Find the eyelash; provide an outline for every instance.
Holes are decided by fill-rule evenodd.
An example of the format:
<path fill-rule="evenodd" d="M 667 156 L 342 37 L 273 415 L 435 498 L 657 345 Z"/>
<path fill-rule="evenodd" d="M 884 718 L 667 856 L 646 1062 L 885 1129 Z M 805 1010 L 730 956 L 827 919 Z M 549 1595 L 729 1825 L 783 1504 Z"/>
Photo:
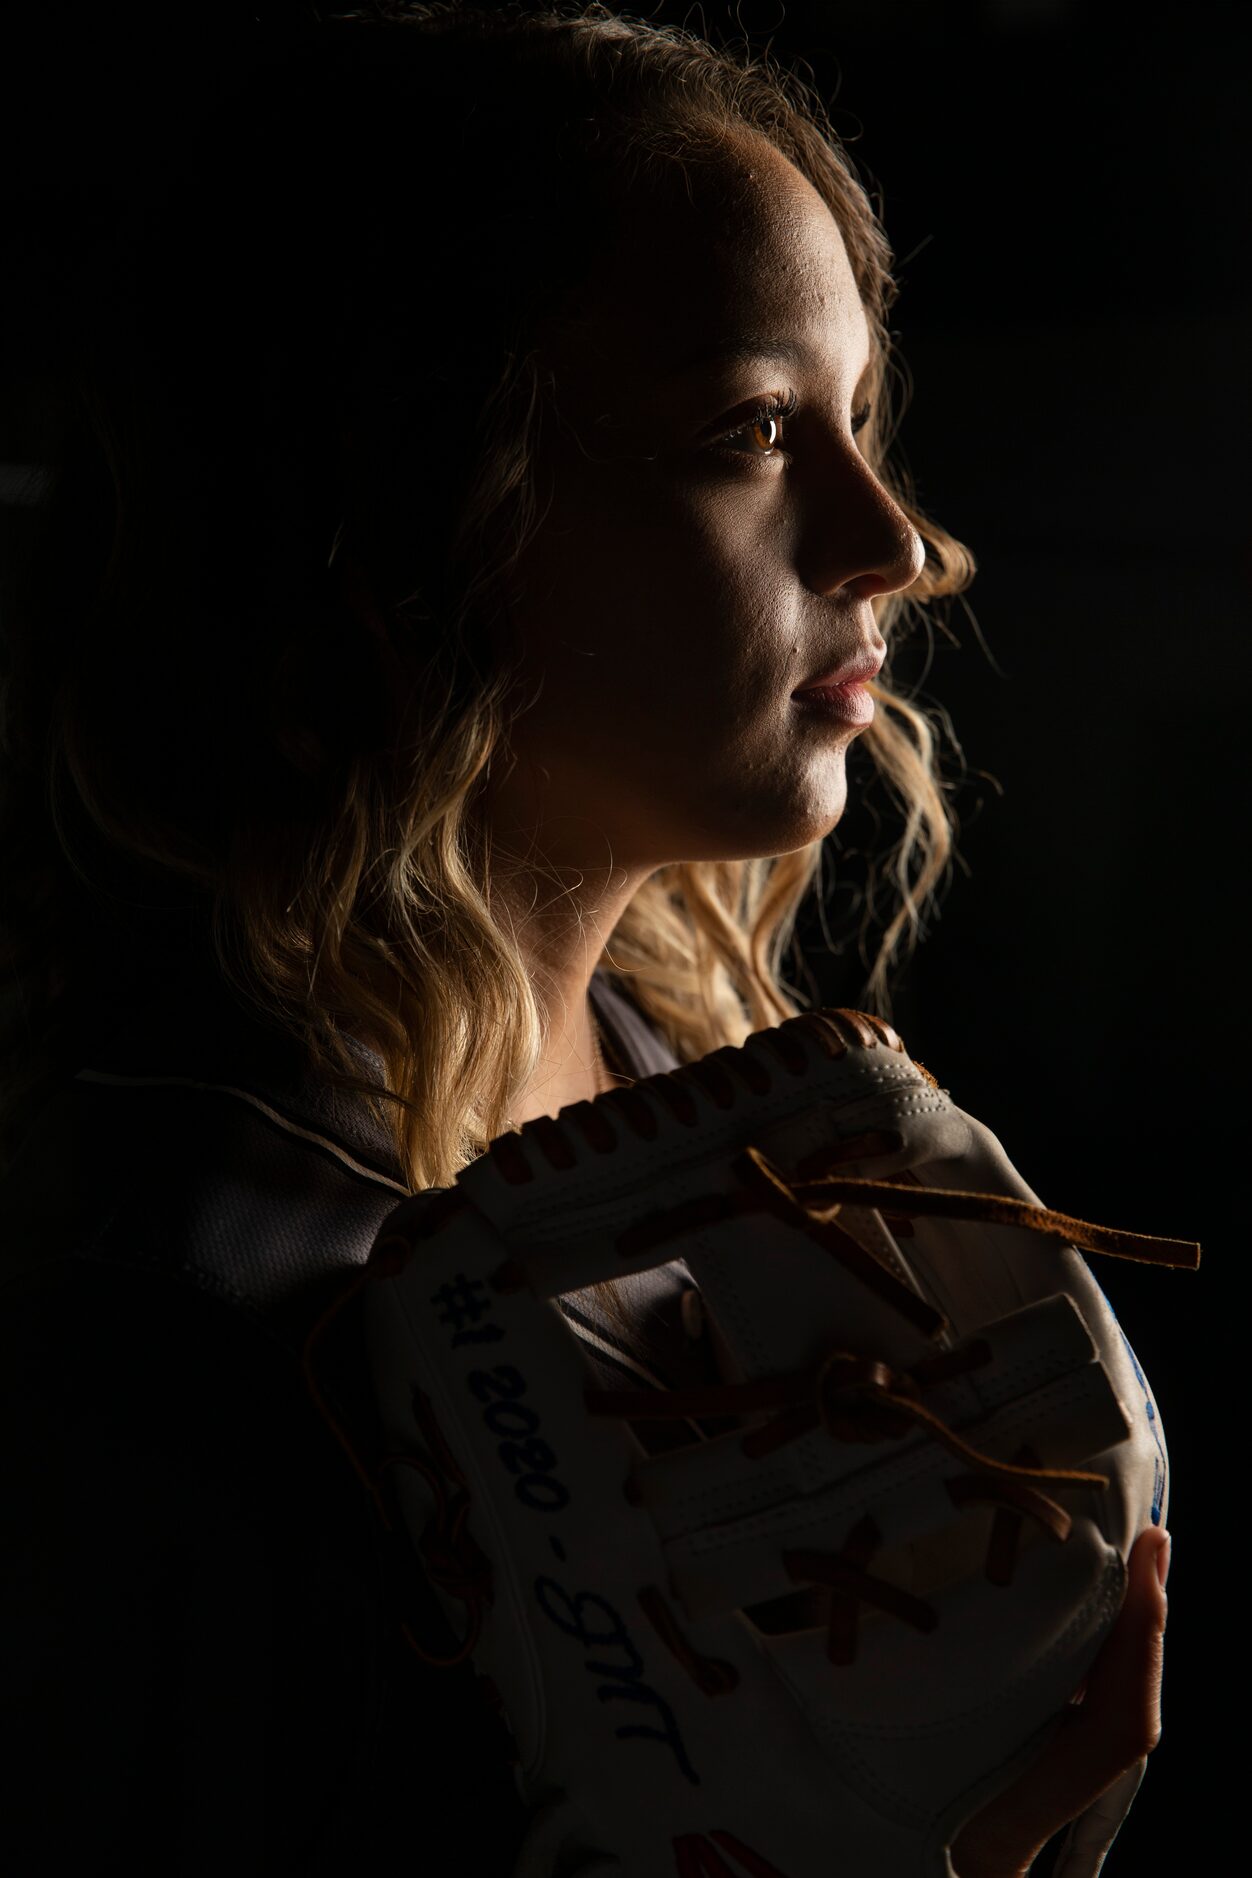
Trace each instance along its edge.
<path fill-rule="evenodd" d="M 796 415 L 799 402 L 798 395 L 792 392 L 786 396 L 776 394 L 767 399 L 742 423 L 718 440 L 713 447 L 717 449 L 726 448 L 737 439 L 747 434 L 757 425 L 769 419 L 786 420 Z M 867 402 L 860 411 L 853 414 L 852 430 L 855 436 L 868 421 L 873 407 Z M 770 446 L 770 454 L 758 453 L 757 460 L 769 461 L 780 446 L 776 443 Z M 731 449 L 730 455 L 742 458 L 743 452 Z"/>

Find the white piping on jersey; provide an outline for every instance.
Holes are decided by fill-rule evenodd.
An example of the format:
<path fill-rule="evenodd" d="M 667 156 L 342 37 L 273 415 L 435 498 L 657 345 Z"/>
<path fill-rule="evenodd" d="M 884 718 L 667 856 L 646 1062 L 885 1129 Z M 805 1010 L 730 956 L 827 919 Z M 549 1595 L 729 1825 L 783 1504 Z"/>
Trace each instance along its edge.
<path fill-rule="evenodd" d="M 217 1085 L 191 1078 L 171 1077 L 137 1077 L 85 1069 L 76 1073 L 76 1079 L 116 1086 L 146 1087 L 179 1086 L 204 1092 L 223 1093 L 251 1106 L 292 1135 L 325 1148 L 345 1166 L 380 1186 L 390 1189 L 408 1198 L 412 1190 L 401 1182 L 384 1175 L 359 1161 L 337 1142 L 299 1124 L 252 1093 L 229 1085 Z"/>
<path fill-rule="evenodd" d="M 228 1085 L 219 1085 L 192 1078 L 128 1076 L 84 1068 L 74 1079 L 118 1087 L 184 1087 L 204 1092 L 226 1094 L 254 1108 L 291 1135 L 325 1148 L 344 1165 L 378 1185 L 408 1197 L 411 1189 L 358 1161 L 338 1143 L 298 1124 L 251 1092 Z M 665 1393 L 666 1384 L 645 1366 L 562 1311 L 563 1320 L 574 1335 L 631 1371 L 654 1390 Z M 697 1435 L 701 1431 L 690 1423 Z"/>

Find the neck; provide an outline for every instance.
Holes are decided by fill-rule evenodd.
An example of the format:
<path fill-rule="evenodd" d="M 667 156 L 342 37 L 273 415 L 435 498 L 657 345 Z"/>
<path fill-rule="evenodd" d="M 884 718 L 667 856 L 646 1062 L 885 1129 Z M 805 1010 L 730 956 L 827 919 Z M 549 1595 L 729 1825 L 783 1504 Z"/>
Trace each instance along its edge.
<path fill-rule="evenodd" d="M 546 1043 L 523 1097 L 528 1114 L 555 1114 L 558 1107 L 593 1097 L 619 1085 L 627 1068 L 614 1060 L 613 1046 L 599 1029 L 590 997 L 590 983 L 613 927 L 589 911 L 569 924 L 550 907 L 548 921 L 542 921 L 531 908 L 524 920 L 514 914 L 512 927 L 526 957 L 535 994 L 549 1026 Z M 609 911 L 614 919 L 619 911 L 615 903 Z M 568 915 L 572 910 L 567 904 L 561 911 Z"/>
<path fill-rule="evenodd" d="M 604 1061 L 596 1047 L 596 1031 L 588 984 L 617 924 L 643 882 L 657 870 L 658 860 L 641 861 L 624 853 L 622 842 L 610 838 L 594 813 L 571 810 L 563 797 L 557 802 L 547 767 L 515 752 L 513 761 L 492 766 L 482 804 L 488 839 L 489 890 L 495 916 L 507 922 L 523 956 L 547 1024 L 547 1042 L 523 1098 L 527 1114 L 550 1114 L 570 1102 L 591 1098 L 623 1081 L 626 1066 Z"/>

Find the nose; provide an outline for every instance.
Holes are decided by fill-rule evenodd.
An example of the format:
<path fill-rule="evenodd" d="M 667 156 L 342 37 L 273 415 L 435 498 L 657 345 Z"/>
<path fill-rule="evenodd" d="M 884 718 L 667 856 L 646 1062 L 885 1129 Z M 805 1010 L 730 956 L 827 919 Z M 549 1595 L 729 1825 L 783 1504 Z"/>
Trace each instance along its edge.
<path fill-rule="evenodd" d="M 858 599 L 870 599 L 906 589 L 916 581 L 925 565 L 925 545 L 914 523 L 855 447 L 846 470 L 825 484 L 820 511 L 813 526 L 809 586 L 825 595 L 843 591 Z"/>

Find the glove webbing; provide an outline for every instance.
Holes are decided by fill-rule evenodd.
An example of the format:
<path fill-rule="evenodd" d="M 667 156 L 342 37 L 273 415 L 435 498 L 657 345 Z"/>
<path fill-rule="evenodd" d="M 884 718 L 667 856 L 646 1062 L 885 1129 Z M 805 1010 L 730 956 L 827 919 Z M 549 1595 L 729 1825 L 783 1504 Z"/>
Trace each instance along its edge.
<path fill-rule="evenodd" d="M 699 1419 L 780 1409 L 781 1413 L 743 1438 L 740 1451 L 754 1460 L 821 1425 L 833 1439 L 870 1442 L 904 1435 L 911 1421 L 919 1423 L 948 1449 L 993 1479 L 1022 1489 L 1041 1479 L 1055 1485 L 1105 1489 L 1108 1477 L 1087 1470 L 1028 1467 L 1002 1462 L 977 1450 L 916 1398 L 921 1385 L 917 1373 L 893 1370 L 881 1361 L 833 1349 L 817 1364 L 777 1380 L 707 1385 L 656 1392 L 587 1388 L 584 1399 L 589 1412 L 627 1419 Z M 962 1351 L 949 1353 L 951 1360 L 941 1373 L 930 1358 L 929 1385 L 986 1364 L 993 1352 L 979 1339 Z M 1068 1514 L 1033 1491 L 1029 1498 L 1053 1509 L 1046 1520 L 1064 1538 L 1069 1526 Z M 1029 1511 L 1029 1503 L 1017 1496 L 1012 1503 Z"/>
<path fill-rule="evenodd" d="M 590 1390 L 586 1400 L 591 1411 L 628 1418 L 684 1419 L 780 1409 L 774 1420 L 745 1437 L 741 1451 L 754 1458 L 822 1424 L 833 1438 L 871 1440 L 906 1432 L 909 1420 L 922 1424 L 950 1450 L 1002 1485 L 1045 1480 L 1054 1486 L 1107 1487 L 1107 1477 L 1084 1470 L 1029 1467 L 998 1461 L 972 1447 L 918 1401 L 918 1390 L 991 1360 L 989 1347 L 977 1340 L 962 1353 L 929 1358 L 900 1374 L 887 1365 L 834 1350 L 808 1370 L 775 1380 L 654 1393 Z M 832 1217 L 813 1219 L 814 1203 L 835 1202 L 826 1212 L 837 1213 L 843 1203 L 889 1199 L 904 1215 L 933 1215 L 1019 1226 L 1090 1250 L 1195 1269 L 1200 1246 L 1097 1225 L 1002 1195 L 845 1177 L 790 1184 L 757 1148 L 750 1146 L 733 1163 L 748 1190 L 738 1194 L 697 1196 L 628 1227 L 615 1241 L 619 1255 L 634 1257 L 704 1225 L 766 1209 L 813 1237 L 859 1278 L 874 1273 L 874 1290 L 935 1333 L 946 1321 L 840 1227 L 832 1231 Z M 1062 1540 L 1071 1523 L 1062 1508 L 1039 1492 L 1024 1500 L 1019 1493 L 1010 1504 L 1041 1519 Z M 511 1258 L 492 1277 L 499 1289 L 525 1282 L 524 1268 Z M 837 1144 L 832 1158 L 847 1159 L 869 1151 L 870 1136 Z M 874 1151 L 881 1151 L 882 1135 L 873 1136 Z"/>
<path fill-rule="evenodd" d="M 986 1364 L 993 1354 L 985 1339 L 974 1339 L 963 1349 L 920 1360 L 910 1371 L 894 1372 L 887 1364 L 836 1350 L 807 1370 L 776 1380 L 716 1385 L 661 1392 L 586 1390 L 588 1412 L 614 1415 L 627 1420 L 700 1417 L 781 1409 L 781 1413 L 743 1438 L 740 1450 L 754 1459 L 821 1424 L 834 1439 L 875 1441 L 905 1433 L 912 1418 L 955 1453 L 973 1461 L 975 1471 L 950 1477 L 943 1483 L 956 1508 L 983 1502 L 997 1508 L 984 1567 L 991 1583 L 1010 1584 L 1023 1516 L 1034 1518 L 1058 1542 L 1067 1539 L 1072 1522 L 1064 1508 L 1029 1482 L 1043 1479 L 1053 1486 L 1108 1487 L 1107 1477 L 1093 1472 L 1042 1468 L 1032 1450 L 1020 1449 L 1015 1464 L 1001 1462 L 976 1450 L 916 1400 L 917 1391 Z M 868 1515 L 854 1527 L 840 1552 L 784 1551 L 782 1566 L 794 1582 L 825 1587 L 829 1592 L 827 1656 L 835 1664 L 854 1661 L 857 1603 L 868 1603 L 926 1632 L 938 1621 L 932 1606 L 865 1570 L 882 1534 Z M 773 1634 L 811 1626 L 811 1600 L 801 1600 L 793 1622 L 778 1622 L 786 1597 L 749 1610 L 746 1615 Z M 702 1688 L 706 1684 L 657 1624 L 660 1634 Z"/>
<path fill-rule="evenodd" d="M 821 1424 L 834 1439 L 877 1440 L 904 1433 L 912 1419 L 976 1469 L 944 1483 L 956 1506 L 988 1502 L 997 1507 L 984 1568 L 992 1583 L 1010 1583 L 1023 1514 L 1034 1518 L 1060 1543 L 1067 1538 L 1072 1522 L 1063 1507 L 1028 1482 L 1045 1480 L 1052 1486 L 1108 1487 L 1108 1477 L 1085 1470 L 1043 1468 L 1027 1448 L 1010 1464 L 974 1449 L 917 1399 L 918 1391 L 991 1360 L 985 1340 L 974 1340 L 965 1350 L 923 1360 L 902 1373 L 883 1363 L 835 1350 L 809 1369 L 781 1379 L 662 1392 L 587 1390 L 588 1411 L 631 1419 L 697 1418 L 778 1409 L 774 1419 L 743 1437 L 741 1451 L 755 1459 Z M 654 1215 L 618 1236 L 618 1253 L 632 1257 L 704 1224 L 765 1207 L 800 1227 L 863 1278 L 867 1259 L 880 1277 L 873 1287 L 918 1323 L 920 1303 L 937 1330 L 945 1321 L 841 1229 L 830 1231 L 841 1204 L 889 1200 L 903 1216 L 929 1214 L 1020 1226 L 1089 1250 L 1195 1269 L 1199 1245 L 1105 1228 L 1010 1197 L 899 1182 L 832 1178 L 790 1185 L 758 1150 L 749 1146 L 734 1164 L 750 1190 L 742 1194 L 701 1196 Z M 782 1560 L 789 1577 L 830 1591 L 827 1657 L 839 1665 L 854 1661 L 857 1607 L 866 1602 L 926 1632 L 938 1621 L 933 1607 L 864 1570 L 882 1535 L 866 1515 L 837 1554 L 787 1551 Z M 836 1145 L 832 1155 L 810 1157 L 809 1167 L 884 1148 L 882 1134 Z M 521 1281 L 522 1273 L 511 1260 L 496 1276 L 507 1285 Z M 834 1203 L 824 1219 L 813 1219 L 813 1203 Z"/>

